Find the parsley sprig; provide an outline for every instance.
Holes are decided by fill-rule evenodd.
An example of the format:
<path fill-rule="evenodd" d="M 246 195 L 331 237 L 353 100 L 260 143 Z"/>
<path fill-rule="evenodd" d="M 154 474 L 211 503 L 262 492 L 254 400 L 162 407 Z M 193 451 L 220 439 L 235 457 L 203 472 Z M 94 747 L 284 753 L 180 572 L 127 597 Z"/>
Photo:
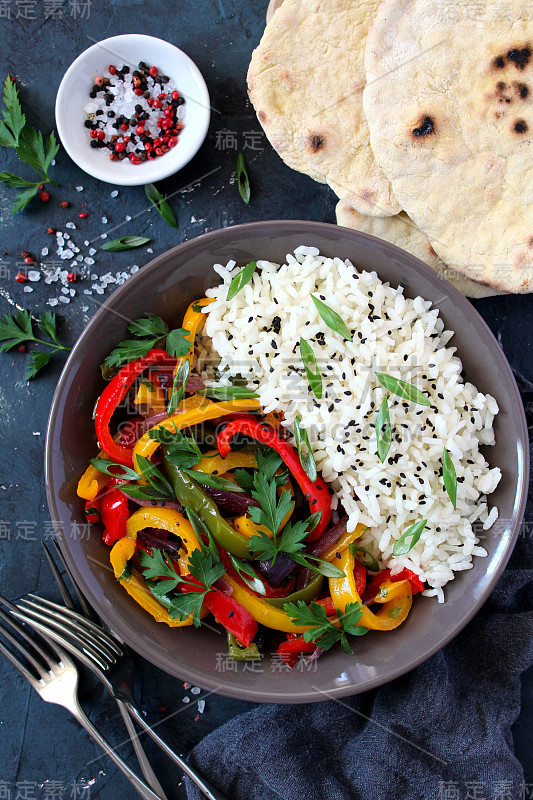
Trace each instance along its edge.
<path fill-rule="evenodd" d="M 156 596 L 167 596 L 179 586 L 190 587 L 189 591 L 174 595 L 169 606 L 169 614 L 172 618 L 183 620 L 192 613 L 194 625 L 198 628 L 201 624 L 200 613 L 205 596 L 212 586 L 225 572 L 225 567 L 219 556 L 216 546 L 208 533 L 209 546 L 204 543 L 201 535 L 207 531 L 201 520 L 192 509 L 187 508 L 187 513 L 193 527 L 197 533 L 200 549 L 195 549 L 189 554 L 188 563 L 189 572 L 195 581 L 180 576 L 166 553 L 152 548 L 151 553 L 141 551 L 139 557 L 145 578 L 158 581 L 150 587 Z"/>
<path fill-rule="evenodd" d="M 294 503 L 288 490 L 283 491 L 279 497 L 277 492 L 279 476 L 274 475 L 282 463 L 282 459 L 271 449 L 257 451 L 256 455 L 258 468 L 253 475 L 251 490 L 252 497 L 259 503 L 259 507 L 250 506 L 247 512 L 254 523 L 265 527 L 272 533 L 272 538 L 262 530 L 250 538 L 249 543 L 250 549 L 259 561 L 271 560 L 274 564 L 279 553 L 285 553 L 296 563 L 328 577 L 341 577 L 345 574 L 337 567 L 329 562 L 304 552 L 305 540 L 309 533 L 319 523 L 321 512 L 312 515 L 308 518 L 294 523 L 289 520 L 279 537 L 278 533 L 283 520 L 294 508 Z M 243 476 L 238 473 L 237 480 Z"/>
<path fill-rule="evenodd" d="M 15 197 L 15 201 L 11 209 L 12 213 L 22 210 L 37 193 L 40 185 L 44 182 L 55 183 L 49 178 L 48 170 L 59 149 L 53 131 L 45 142 L 42 133 L 27 125 L 25 116 L 22 111 L 17 89 L 13 80 L 8 76 L 5 81 L 3 96 L 5 106 L 2 111 L 3 120 L 0 121 L 0 145 L 15 149 L 18 159 L 27 164 L 40 175 L 38 180 L 30 181 L 8 172 L 0 172 L 0 182 L 20 190 Z"/>
<path fill-rule="evenodd" d="M 158 442 L 165 448 L 166 457 L 169 463 L 179 469 L 190 469 L 201 461 L 203 457 L 202 453 L 194 437 L 185 436 L 174 424 L 175 431 L 173 432 L 162 427 L 153 429 L 148 432 L 149 438 Z"/>
<path fill-rule="evenodd" d="M 303 635 L 306 642 L 314 641 L 322 650 L 328 650 L 339 641 L 344 652 L 348 654 L 352 652 L 346 635 L 360 636 L 369 632 L 366 627 L 357 625 L 362 616 L 361 604 L 357 602 L 347 604 L 344 612 L 336 609 L 337 618 L 340 626 L 336 627 L 327 615 L 323 606 L 312 601 L 309 607 L 301 600 L 296 603 L 287 603 L 283 606 L 285 611 L 295 624 L 312 626 Z"/>
<path fill-rule="evenodd" d="M 150 350 L 157 346 L 164 346 L 171 357 L 183 357 L 189 352 L 190 344 L 184 337 L 190 333 L 186 329 L 178 328 L 170 331 L 164 321 L 158 316 L 154 314 L 148 314 L 141 318 L 136 320 L 128 325 L 128 329 L 133 338 L 122 341 L 117 346 L 104 361 L 104 367 L 108 368 L 119 367 L 126 363 L 146 356 Z"/>
<path fill-rule="evenodd" d="M 33 331 L 32 318 L 30 311 L 20 309 L 14 317 L 6 314 L 0 320 L 0 352 L 5 352 L 15 347 L 29 343 L 36 343 L 51 348 L 51 351 L 39 352 L 31 352 L 30 361 L 25 374 L 25 380 L 29 381 L 47 364 L 55 353 L 62 351 L 68 351 L 72 349 L 61 344 L 58 336 L 56 315 L 48 311 L 43 313 L 37 324 L 38 329 L 52 341 L 44 340 L 35 336 Z"/>

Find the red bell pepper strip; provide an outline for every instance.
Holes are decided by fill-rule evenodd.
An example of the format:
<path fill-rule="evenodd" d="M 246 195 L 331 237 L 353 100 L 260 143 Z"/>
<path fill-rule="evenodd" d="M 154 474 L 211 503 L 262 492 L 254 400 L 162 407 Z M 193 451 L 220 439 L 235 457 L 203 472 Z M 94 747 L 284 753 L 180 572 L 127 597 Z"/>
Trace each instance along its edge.
<path fill-rule="evenodd" d="M 248 647 L 251 643 L 257 632 L 258 628 L 257 622 L 248 611 L 230 596 L 216 589 L 212 589 L 206 594 L 204 602 L 206 606 L 220 624 L 233 634 L 244 647 Z"/>
<path fill-rule="evenodd" d="M 126 525 L 129 514 L 128 500 L 117 485 L 105 494 L 102 504 L 101 519 L 104 527 L 103 540 L 105 544 L 112 545 L 120 539 L 126 536 Z"/>
<path fill-rule="evenodd" d="M 420 592 L 424 591 L 426 587 L 417 574 L 408 568 L 404 568 L 401 572 L 394 575 L 395 576 L 390 576 L 390 579 L 395 582 L 403 580 L 409 580 L 411 587 L 413 595 Z"/>
<path fill-rule="evenodd" d="M 303 636 L 299 636 L 295 638 L 290 638 L 280 644 L 276 652 L 287 666 L 294 668 L 298 662 L 300 655 L 304 653 L 312 653 L 317 649 L 317 645 L 313 642 L 306 642 Z"/>
<path fill-rule="evenodd" d="M 90 523 L 96 523 L 100 521 L 101 517 L 102 504 L 104 495 L 99 493 L 93 500 L 86 500 L 84 509 L 86 521 Z"/>
<path fill-rule="evenodd" d="M 128 466 L 133 466 L 133 453 L 131 449 L 122 446 L 115 442 L 109 430 L 109 425 L 113 414 L 135 380 L 145 369 L 151 365 L 169 358 L 168 354 L 163 349 L 151 349 L 145 358 L 139 359 L 124 366 L 105 388 L 98 401 L 95 414 L 95 429 L 99 445 L 112 460 Z"/>
<path fill-rule="evenodd" d="M 320 537 L 329 523 L 331 516 L 331 502 L 329 490 L 320 475 L 312 483 L 301 465 L 297 451 L 287 442 L 280 438 L 276 431 L 269 425 L 263 422 L 249 419 L 238 419 L 231 421 L 217 436 L 217 447 L 222 457 L 227 456 L 231 448 L 231 440 L 234 435 L 239 433 L 257 440 L 261 443 L 271 447 L 278 453 L 298 483 L 304 495 L 308 500 L 311 513 L 321 512 L 321 516 L 317 525 L 307 536 L 307 541 L 312 541 Z"/>

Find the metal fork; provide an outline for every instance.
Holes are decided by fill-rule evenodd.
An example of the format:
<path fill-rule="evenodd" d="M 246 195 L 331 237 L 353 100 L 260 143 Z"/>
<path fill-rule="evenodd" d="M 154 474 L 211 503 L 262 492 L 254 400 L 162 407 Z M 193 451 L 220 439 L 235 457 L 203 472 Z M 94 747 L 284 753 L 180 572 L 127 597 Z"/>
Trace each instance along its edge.
<path fill-rule="evenodd" d="M 0 595 L 0 602 L 8 606 L 17 617 L 66 649 L 83 663 L 100 679 L 112 696 L 123 701 L 132 717 L 164 752 L 198 787 L 208 800 L 228 800 L 225 796 L 213 787 L 157 734 L 146 721 L 136 704 L 133 688 L 134 672 L 134 663 L 128 652 L 114 635 L 75 611 L 31 594 L 15 606 Z"/>
<path fill-rule="evenodd" d="M 126 727 L 144 777 L 147 783 L 162 800 L 168 800 L 153 770 L 141 743 L 132 720 L 126 707 L 122 700 L 115 698 L 118 707 Z M 86 618 L 101 625 L 101 621 L 83 596 L 55 541 L 52 541 L 56 555 L 68 575 L 70 582 L 83 614 Z M 66 584 L 54 559 L 46 544 L 42 542 L 42 546 L 53 576 L 66 607 L 72 610 L 77 610 Z"/>
<path fill-rule="evenodd" d="M 31 637 L 17 621 L 0 609 L 0 619 L 11 626 L 11 630 L 0 622 L 0 634 L 26 659 L 27 665 L 0 640 L 0 651 L 27 680 L 45 702 L 59 705 L 68 710 L 105 752 L 136 790 L 143 800 L 159 800 L 158 796 L 137 776 L 116 752 L 88 718 L 78 702 L 78 672 L 77 668 L 66 652 L 41 633 L 40 636 L 45 646 Z M 20 640 L 26 641 L 27 647 Z M 16 633 L 20 639 L 15 636 L 12 631 Z"/>

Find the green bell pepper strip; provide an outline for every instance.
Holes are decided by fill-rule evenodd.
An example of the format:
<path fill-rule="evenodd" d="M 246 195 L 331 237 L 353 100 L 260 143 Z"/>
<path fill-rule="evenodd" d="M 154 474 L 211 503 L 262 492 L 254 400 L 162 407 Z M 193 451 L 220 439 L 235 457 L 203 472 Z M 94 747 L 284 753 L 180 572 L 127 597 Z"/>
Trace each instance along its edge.
<path fill-rule="evenodd" d="M 242 559 L 250 559 L 253 555 L 250 550 L 249 539 L 235 530 L 226 519 L 221 516 L 215 502 L 205 493 L 194 479 L 171 464 L 168 460 L 164 448 L 162 448 L 164 467 L 177 499 L 184 506 L 189 507 L 199 515 L 216 542 L 225 550 Z"/>
<path fill-rule="evenodd" d="M 263 600 L 269 604 L 282 609 L 286 603 L 296 603 L 300 600 L 302 600 L 307 604 L 317 596 L 321 590 L 324 577 L 322 574 L 317 574 L 306 586 L 285 597 L 273 598 L 263 598 Z"/>
<path fill-rule="evenodd" d="M 253 642 L 247 647 L 242 647 L 233 633 L 227 631 L 228 654 L 233 660 L 240 661 L 246 661 L 257 660 L 261 658 L 261 655 L 258 646 Z"/>

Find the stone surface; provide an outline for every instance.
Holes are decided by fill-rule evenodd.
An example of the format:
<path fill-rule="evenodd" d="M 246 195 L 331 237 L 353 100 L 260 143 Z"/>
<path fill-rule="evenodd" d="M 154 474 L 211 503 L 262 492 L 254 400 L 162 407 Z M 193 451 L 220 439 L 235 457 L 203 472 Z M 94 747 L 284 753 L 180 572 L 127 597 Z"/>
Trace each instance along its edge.
<path fill-rule="evenodd" d="M 48 298 L 61 295 L 57 284 L 34 283 L 31 295 L 13 280 L 21 265 L 20 251 L 27 250 L 38 256 L 44 246 L 51 249 L 45 263 L 55 260 L 54 237 L 46 233 L 49 225 L 64 231 L 69 220 L 76 224 L 71 237 L 82 246 L 86 239 L 99 248 L 100 236 L 148 235 L 155 255 L 184 240 L 220 227 L 259 219 L 298 218 L 333 222 L 336 199 L 330 190 L 287 168 L 266 142 L 246 95 L 245 78 L 250 55 L 263 30 L 267 0 L 197 0 L 196 4 L 127 0 L 80 2 L 66 1 L 1 3 L 0 30 L 3 41 L 1 78 L 9 73 L 17 79 L 28 121 L 48 133 L 54 123 L 54 98 L 63 73 L 76 56 L 95 41 L 117 33 L 140 32 L 166 38 L 184 50 L 196 61 L 208 84 L 213 107 L 210 130 L 204 146 L 188 166 L 159 187 L 174 194 L 170 202 L 178 218 L 178 231 L 166 226 L 154 211 L 147 213 L 143 188 L 118 188 L 119 196 L 112 198 L 113 185 L 101 184 L 84 173 L 61 150 L 51 173 L 60 186 L 49 186 L 50 202 L 33 201 L 24 213 L 9 214 L 14 191 L 0 184 L 0 312 L 12 312 L 14 304 L 42 313 Z M 0 355 L 0 410 L 3 449 L 0 470 L 0 591 L 12 600 L 34 590 L 50 598 L 58 597 L 38 542 L 50 535 L 43 471 L 43 449 L 49 405 L 63 360 L 57 356 L 43 374 L 29 384 L 23 382 L 27 356 L 16 352 Z M 6 798 L 135 798 L 135 793 L 64 710 L 43 704 L 12 668 L 2 661 L 0 688 L 0 796 Z M 186 692 L 180 683 L 138 658 L 138 696 L 152 723 L 172 715 L 160 728 L 171 743 L 185 752 L 216 726 L 254 705 L 211 695 L 206 698 L 205 712 L 195 722 L 197 695 L 186 705 L 181 701 Z M 497 336 L 519 380 L 526 404 L 533 409 L 533 378 L 531 310 L 533 300 L 528 296 L 506 296 L 480 301 L 475 304 Z M 70 285 L 78 292 L 69 304 L 59 304 L 61 337 L 71 345 L 105 295 L 83 295 L 91 280 Z M 99 686 L 85 680 L 82 698 L 91 718 L 116 745 L 126 737 L 113 704 Z M 526 767 L 526 782 L 533 784 L 532 744 L 533 674 L 524 675 L 524 707 L 515 728 L 517 753 Z M 97 252 L 91 271 L 99 275 L 147 263 L 153 257 L 143 249 L 115 254 Z M 249 164 L 252 199 L 248 207 L 241 202 L 235 182 L 235 158 L 242 149 Z M 147 746 L 167 791 L 175 797 L 180 776 L 151 745 Z M 19 171 L 12 151 L 0 149 L 0 170 Z M 129 744 L 120 750 L 135 765 Z M 66 211 L 58 204 L 64 199 L 71 203 Z M 6 18 L 3 10 L 10 5 L 12 18 Z M 23 165 L 20 174 L 31 175 Z"/>

